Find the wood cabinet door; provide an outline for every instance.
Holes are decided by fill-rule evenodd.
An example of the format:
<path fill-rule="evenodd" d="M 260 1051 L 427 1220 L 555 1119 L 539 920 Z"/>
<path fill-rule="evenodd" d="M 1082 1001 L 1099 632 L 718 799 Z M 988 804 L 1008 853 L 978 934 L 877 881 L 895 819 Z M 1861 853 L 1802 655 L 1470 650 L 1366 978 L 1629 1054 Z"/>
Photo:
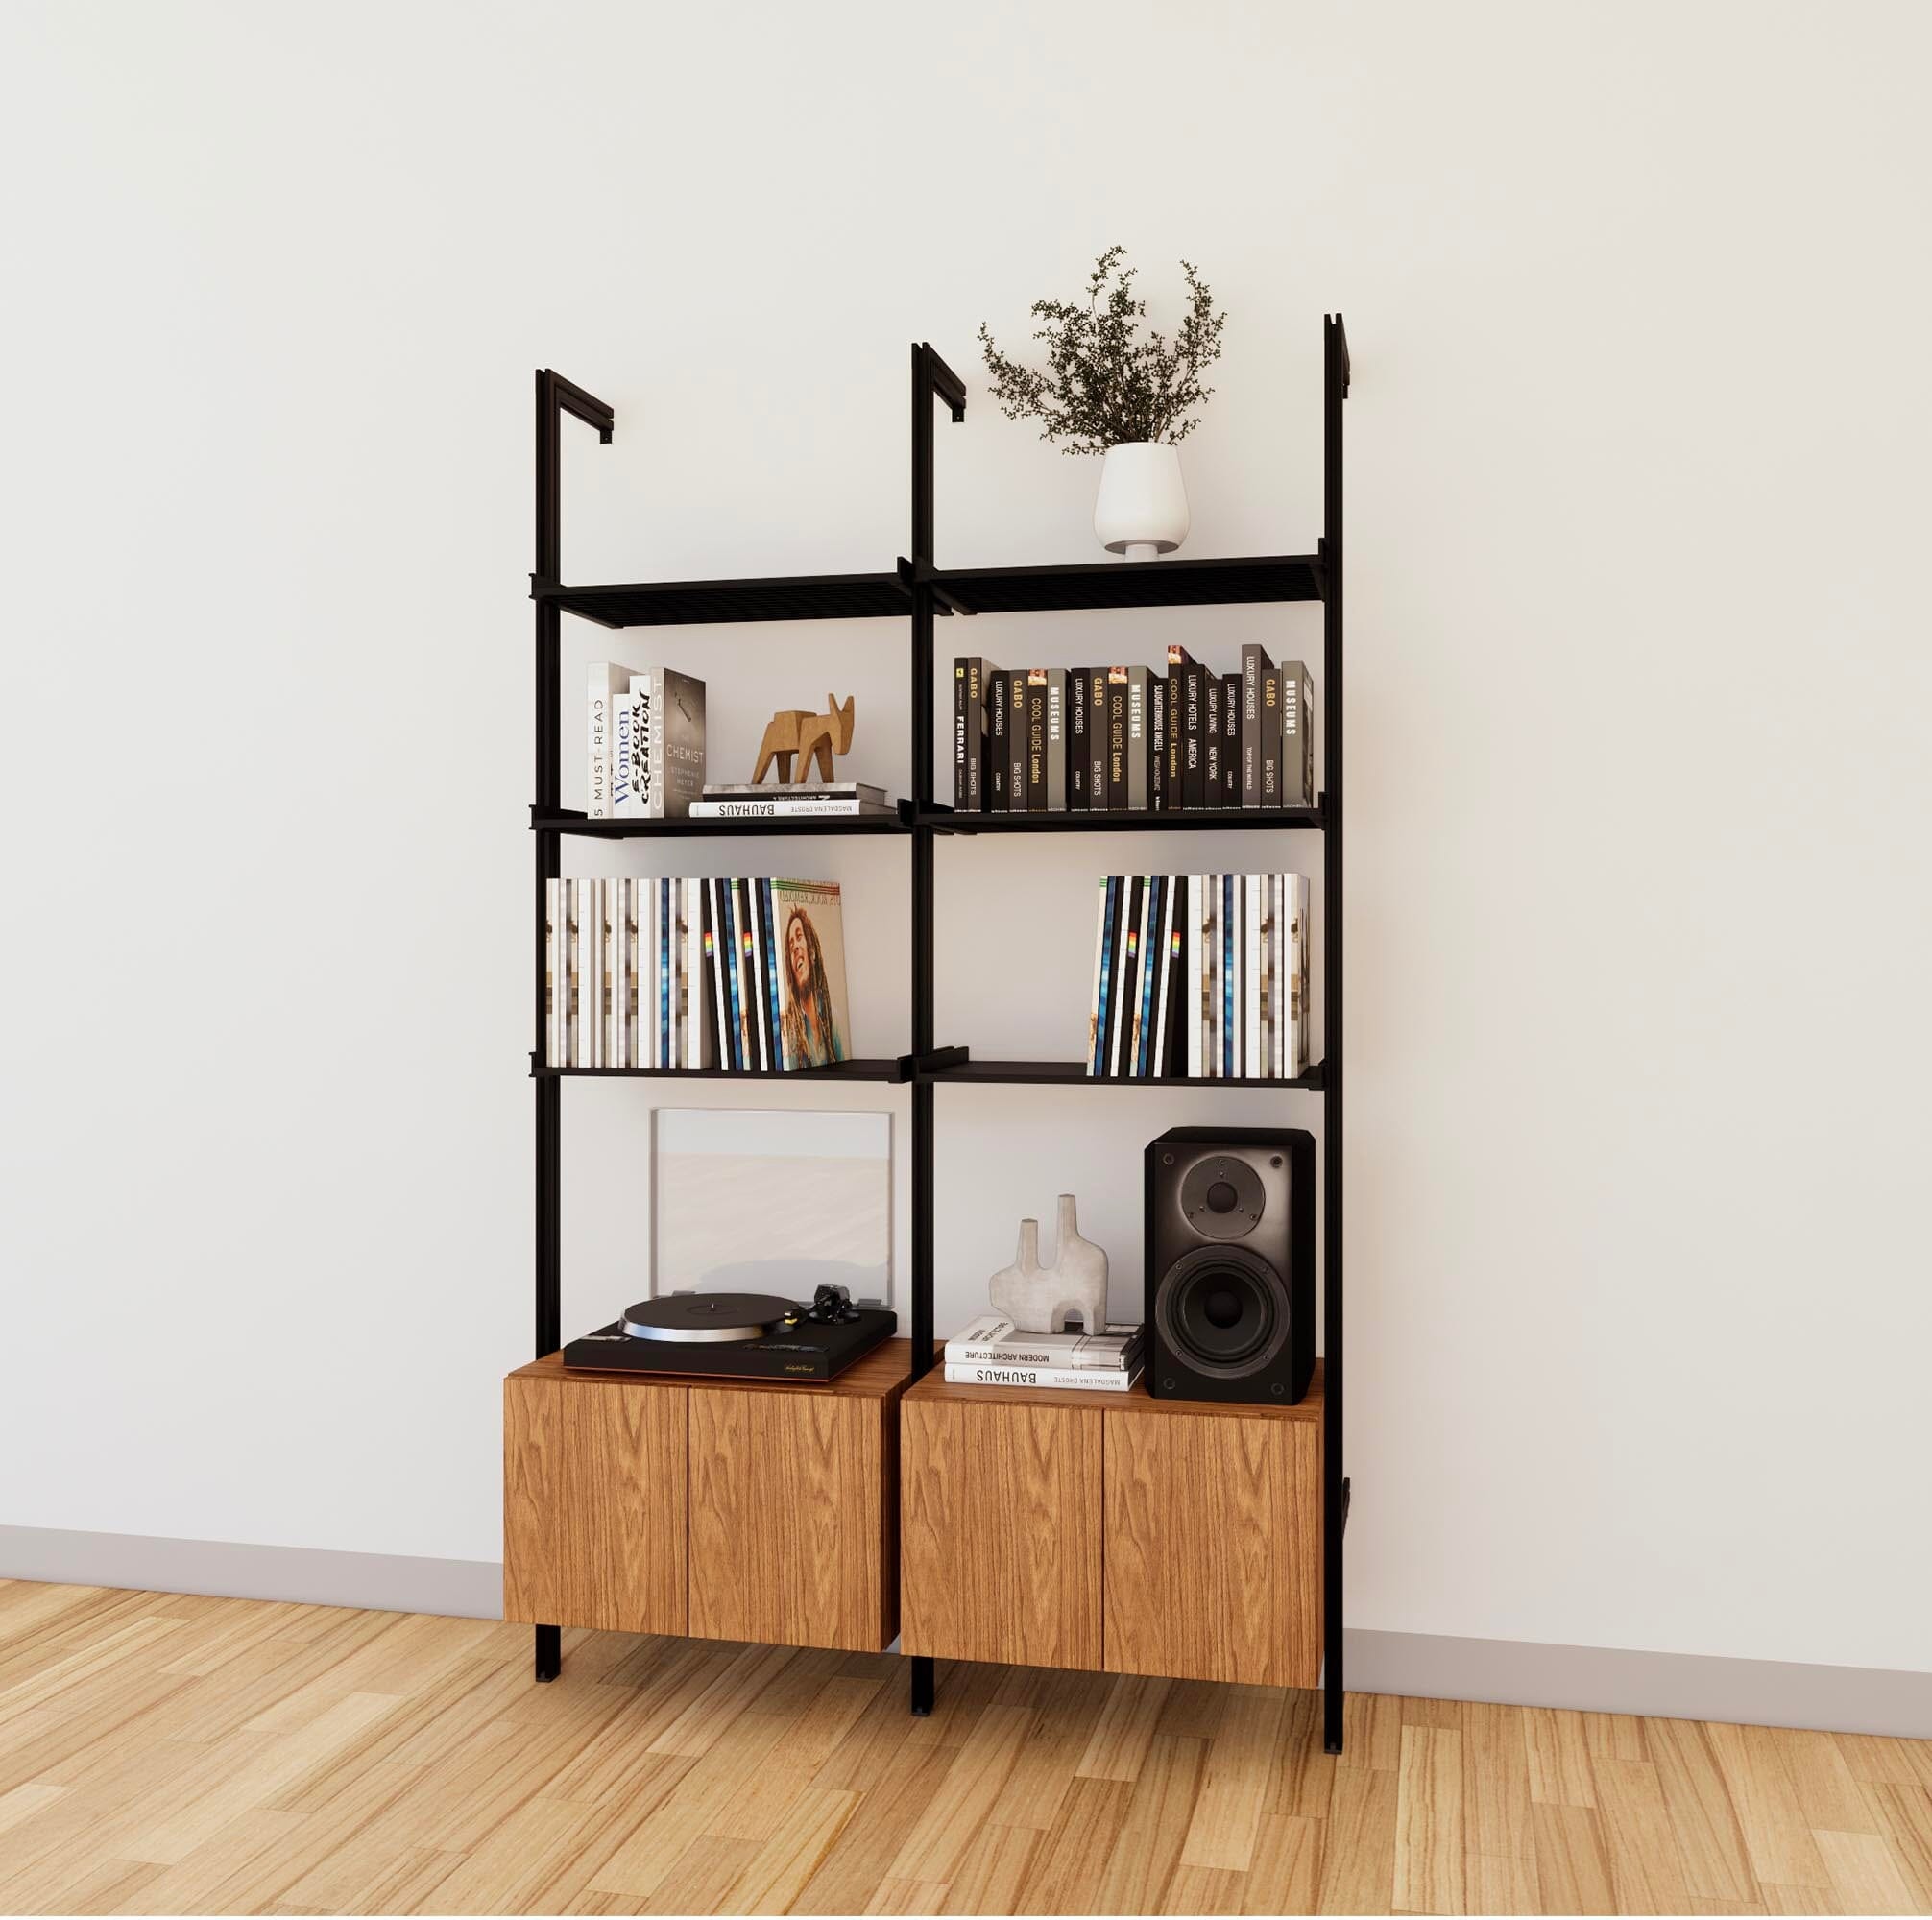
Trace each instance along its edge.
<path fill-rule="evenodd" d="M 1318 1422 L 1253 1416 L 1130 1413 L 1105 1415 L 1105 1666 L 1109 1671 L 1308 1688 L 1317 1685 L 1321 1647 L 1320 1431 Z"/>
<path fill-rule="evenodd" d="M 653 1634 L 684 1634 L 687 1629 L 686 1526 L 686 1389 L 656 1384 L 513 1377 L 504 1383 L 504 1611 L 506 1620 Z"/>
<path fill-rule="evenodd" d="M 692 1387 L 689 1393 L 689 1629 L 691 1636 L 867 1651 L 883 1650 L 897 1632 L 897 1591 L 891 1566 L 895 1490 L 897 1400 L 869 1396 Z"/>
<path fill-rule="evenodd" d="M 905 1653 L 977 1661 L 1093 1669 L 1101 1668 L 1101 1419 L 1098 1408 L 918 1395 L 902 1404 L 902 1643 Z"/>

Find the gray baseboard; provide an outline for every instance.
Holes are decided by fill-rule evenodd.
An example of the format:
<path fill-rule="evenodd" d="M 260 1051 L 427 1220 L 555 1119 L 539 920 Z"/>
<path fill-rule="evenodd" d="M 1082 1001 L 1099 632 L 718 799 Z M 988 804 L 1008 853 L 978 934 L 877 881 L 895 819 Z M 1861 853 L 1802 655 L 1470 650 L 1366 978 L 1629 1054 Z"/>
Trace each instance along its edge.
<path fill-rule="evenodd" d="M 1352 1691 L 1932 1739 L 1932 1673 L 1350 1629 L 1345 1634 L 1346 1683 Z M 0 1577 L 493 1619 L 501 1613 L 500 1564 L 0 1525 Z"/>
<path fill-rule="evenodd" d="M 1932 1673 L 1365 1630 L 1344 1630 L 1344 1680 L 1351 1691 L 1857 1733 L 1932 1739 Z"/>
<path fill-rule="evenodd" d="M 501 1565 L 496 1562 L 479 1562 L 0 1525 L 0 1577 L 489 1619 L 501 1616 Z"/>

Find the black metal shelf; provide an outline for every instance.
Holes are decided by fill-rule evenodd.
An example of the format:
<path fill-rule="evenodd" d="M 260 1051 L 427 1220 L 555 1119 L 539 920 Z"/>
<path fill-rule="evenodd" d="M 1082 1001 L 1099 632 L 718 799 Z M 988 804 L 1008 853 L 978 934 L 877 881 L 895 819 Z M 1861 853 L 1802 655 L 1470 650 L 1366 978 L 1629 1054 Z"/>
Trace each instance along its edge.
<path fill-rule="evenodd" d="M 1292 1079 L 1242 1077 L 1201 1078 L 1187 1076 L 1117 1077 L 1091 1075 L 1081 1061 L 969 1061 L 938 1070 L 929 1068 L 922 1076 L 936 1084 L 1044 1085 L 1101 1088 L 1181 1088 L 1213 1089 L 1244 1088 L 1278 1092 L 1296 1091 L 1319 1092 L 1323 1085 L 1322 1064 L 1316 1062 L 1302 1075 Z"/>
<path fill-rule="evenodd" d="M 1054 832 L 1060 833 L 1282 830 L 1324 830 L 1324 807 L 1318 804 L 1315 807 L 1268 809 L 1250 808 L 1204 809 L 1175 812 L 1030 812 L 1018 814 L 959 812 L 942 806 L 921 809 L 915 817 L 918 825 L 945 834 L 963 835 Z"/>
<path fill-rule="evenodd" d="M 561 1347 L 562 1187 L 560 1082 L 575 1077 L 907 1085 L 911 1341 L 915 1374 L 925 1372 L 934 1349 L 934 1088 L 940 1085 L 1156 1087 L 1319 1092 L 1325 1148 L 1321 1178 L 1323 1335 L 1323 1731 L 1326 1749 L 1340 1752 L 1343 1727 L 1343 1534 L 1350 1484 L 1343 1472 L 1343 825 L 1342 415 L 1351 371 L 1340 315 L 1324 318 L 1323 535 L 1316 554 L 945 569 L 935 564 L 934 402 L 963 422 L 966 387 L 927 342 L 912 345 L 911 553 L 893 571 L 572 587 L 562 584 L 560 420 L 568 415 L 613 439 L 613 410 L 548 369 L 537 373 L 535 614 L 534 996 L 536 1141 L 535 1350 L 540 1358 Z M 942 834 L 1168 831 L 1322 831 L 1324 1060 L 1295 1080 L 1089 1077 L 1083 1061 L 981 1061 L 935 1044 L 935 849 Z M 911 1052 L 794 1073 L 543 1068 L 536 1065 L 545 1039 L 545 885 L 559 875 L 562 838 L 825 836 L 904 833 L 909 842 Z M 1315 808 L 1205 810 L 1172 814 L 960 815 L 938 802 L 935 621 L 945 615 L 1305 602 L 1323 604 L 1321 692 L 1326 704 L 1326 793 Z M 562 806 L 560 622 L 565 612 L 608 627 L 897 618 L 908 621 L 910 680 L 909 798 L 893 817 L 707 821 L 592 821 Z M 560 1628 L 539 1624 L 534 1642 L 537 1677 L 554 1678 L 561 1661 Z M 916 1655 L 908 1661 L 913 1712 L 933 1706 L 934 1661 Z"/>
<path fill-rule="evenodd" d="M 965 614 L 1213 605 L 1319 600 L 1322 596 L 1323 563 L 1318 555 L 1099 563 L 1040 566 L 923 570 L 942 607 Z"/>
<path fill-rule="evenodd" d="M 851 1082 L 906 1084 L 913 1076 L 910 1057 L 892 1059 L 867 1059 L 844 1061 L 822 1067 L 792 1069 L 654 1068 L 609 1068 L 554 1067 L 532 1061 L 531 1077 L 551 1080 L 573 1078 L 630 1079 L 635 1078 L 724 1082 L 761 1080 L 782 1080 L 796 1083 Z"/>
<path fill-rule="evenodd" d="M 912 609 L 910 591 L 897 572 L 793 576 L 572 587 L 533 577 L 532 596 L 540 605 L 569 612 L 609 628 L 685 624 L 906 617 Z"/>
<path fill-rule="evenodd" d="M 593 819 L 567 810 L 551 813 L 531 809 L 531 830 L 607 840 L 667 838 L 762 838 L 778 836 L 906 835 L 912 830 L 909 809 L 891 815 L 870 815 L 740 819 Z"/>

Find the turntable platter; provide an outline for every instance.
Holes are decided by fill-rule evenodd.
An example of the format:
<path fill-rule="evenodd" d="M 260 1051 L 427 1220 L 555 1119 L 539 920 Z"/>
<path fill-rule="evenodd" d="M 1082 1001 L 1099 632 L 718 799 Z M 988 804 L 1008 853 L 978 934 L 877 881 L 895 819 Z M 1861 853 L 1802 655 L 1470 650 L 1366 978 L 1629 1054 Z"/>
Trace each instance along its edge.
<path fill-rule="evenodd" d="M 703 1293 L 663 1296 L 628 1307 L 620 1323 L 622 1332 L 637 1338 L 686 1343 L 727 1342 L 768 1338 L 798 1318 L 797 1305 L 774 1296 L 745 1293 Z"/>

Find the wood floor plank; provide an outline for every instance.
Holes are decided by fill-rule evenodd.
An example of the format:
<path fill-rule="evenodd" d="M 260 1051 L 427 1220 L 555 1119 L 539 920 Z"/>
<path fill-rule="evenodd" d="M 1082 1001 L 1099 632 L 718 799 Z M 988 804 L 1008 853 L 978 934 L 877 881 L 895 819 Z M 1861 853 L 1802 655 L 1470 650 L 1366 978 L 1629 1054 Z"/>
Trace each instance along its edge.
<path fill-rule="evenodd" d="M 1555 1915 L 1606 1914 L 1616 1910 L 1608 1856 L 1596 1808 L 1561 1803 L 1534 1803 L 1532 1816 L 1539 1891 L 1545 1912 Z"/>
<path fill-rule="evenodd" d="M 1341 1767 L 1364 1767 L 1394 1773 L 1399 1769 L 1401 1754 L 1402 1699 L 1396 1695 L 1347 1693 L 1344 1699 L 1343 1751 L 1336 1760 Z"/>
<path fill-rule="evenodd" d="M 1592 1757 L 1642 1762 L 1650 1759 L 1642 1719 L 1635 1716 L 1603 1713 L 1584 1713 L 1582 1717 L 1584 1745 Z"/>
<path fill-rule="evenodd" d="M 1182 1866 L 1244 1872 L 1249 1867 L 1271 1780 L 1276 1747 L 1287 1707 L 1285 1692 L 1277 1688 L 1230 1687 L 1220 1728 L 1210 1742 L 1195 1810 L 1181 1855 Z"/>
<path fill-rule="evenodd" d="M 1795 1729 L 1772 1729 L 1770 1742 L 1783 1763 L 1804 1820 L 1812 1828 L 1850 1834 L 1877 1834 L 1877 1822 L 1841 1751 L 1829 1734 Z"/>
<path fill-rule="evenodd" d="M 1014 1914 L 1023 1910 L 1021 1889 L 1045 1836 L 1039 1830 L 1027 1827 L 990 1827 L 985 1829 L 966 1854 L 952 1882 L 945 1886 L 939 1910 L 952 1914 Z"/>
<path fill-rule="evenodd" d="M 1054 1674 L 1039 1690 L 1031 1722 L 1004 1786 L 986 1814 L 987 1824 L 1003 1827 L 1029 1827 L 1040 1832 L 1051 1831 L 1082 1758 L 1092 1743 L 1112 1686 L 1112 1675 L 1082 1671 Z"/>
<path fill-rule="evenodd" d="M 1829 1888 L 1829 1877 L 1798 1801 L 1797 1791 L 1772 1730 L 1709 1722 L 1706 1735 L 1735 1812 L 1753 1874 L 1760 1883 Z"/>
<path fill-rule="evenodd" d="M 1534 1915 L 1544 1912 L 1537 1868 L 1534 1857 L 1471 1853 L 1466 1858 L 1464 1900 L 1468 1913 L 1486 1915 Z"/>
<path fill-rule="evenodd" d="M 1528 1708 L 1522 1710 L 1532 1798 L 1534 1804 L 1594 1807 L 1596 1803 L 1589 1747 L 1585 1736 L 1583 1715 L 1570 1710 Z"/>
<path fill-rule="evenodd" d="M 1002 1793 L 1031 1723 L 1032 1714 L 1023 1707 L 992 1706 L 986 1707 L 954 1760 L 930 1806 L 908 1834 L 888 1872 L 896 1879 L 950 1881 L 961 1856 Z"/>
<path fill-rule="evenodd" d="M 1465 1844 L 1472 1855 L 1534 1861 L 1529 1762 L 1519 1709 L 1487 1703 L 1469 1703 L 1464 1707 L 1462 1726 L 1463 1797 L 1467 1826 Z"/>
<path fill-rule="evenodd" d="M 1866 1784 L 1862 1790 L 1922 1912 L 1932 1913 L 1932 1788 L 1885 1781 Z"/>
<path fill-rule="evenodd" d="M 1465 1910 L 1462 1734 L 1432 1724 L 1405 1723 L 1402 1729 L 1391 1904 L 1395 1909 L 1410 1913 L 1459 1914 Z"/>
<path fill-rule="evenodd" d="M 1129 1790 L 1113 1847 L 1094 1890 L 1092 1911 L 1101 1914 L 1142 1914 L 1156 1911 L 1178 1862 L 1194 1815 L 1195 1805 L 1207 1757 L 1204 1740 L 1158 1733 L 1149 1744 L 1139 1774 Z M 1034 1896 L 1035 1879 L 1030 1875 L 1026 1887 Z"/>
<path fill-rule="evenodd" d="M 697 1914 L 730 1910 L 724 1904 L 734 1884 L 759 1851 L 759 1841 L 747 1839 L 722 1839 L 713 1836 L 698 1836 L 678 1855 L 670 1870 L 651 1896 L 632 1902 L 611 1895 L 580 1894 L 572 1905 L 580 1911 L 621 1911 L 673 1915 Z"/>
<path fill-rule="evenodd" d="M 1845 1910 L 1833 1895 L 1823 1888 L 1774 1884 L 1760 1884 L 1767 1912 L 1773 1914 L 1800 1915 L 1837 1915 Z"/>
<path fill-rule="evenodd" d="M 1103 1911 L 1102 1889 L 1109 1868 L 1123 1841 L 1135 1786 L 1111 1780 L 1078 1779 L 1071 1785 L 1053 1829 L 1043 1835 L 1025 1881 L 1026 1910 L 1047 1913 L 1088 1914 Z"/>
<path fill-rule="evenodd" d="M 1362 1766 L 1338 1766 L 1323 1849 L 1318 1910 L 1325 1914 L 1386 1914 L 1391 1910 L 1395 1873 L 1399 1788 L 1398 1772 Z"/>
<path fill-rule="evenodd" d="M 1901 1785 L 1918 1785 L 1932 1790 L 1932 1740 L 1900 1739 L 1875 1736 L 1840 1734 L 1831 1737 L 1851 1774 L 1862 1783 L 1878 1782 Z"/>
<path fill-rule="evenodd" d="M 1270 1814 L 1263 1818 L 1242 1892 L 1242 1910 L 1250 1914 L 1313 1914 L 1318 1899 L 1324 1821 L 1297 1815 Z"/>
<path fill-rule="evenodd" d="M 949 1890 L 944 1883 L 888 1880 L 883 1881 L 864 1909 L 865 1915 L 933 1914 L 942 1911 Z"/>
<path fill-rule="evenodd" d="M 1684 1882 L 1692 1896 L 1711 1900 L 1757 1903 L 1757 1883 L 1725 1780 L 1702 1724 L 1674 1718 L 1646 1721 L 1646 1736 L 1683 1868 Z"/>
<path fill-rule="evenodd" d="M 1887 1840 L 1876 1834 L 1816 1830 L 1813 1836 L 1830 1876 L 1832 1892 L 1847 1912 L 1864 1914 L 1900 1914 L 1913 1912 L 1918 1906 Z"/>
<path fill-rule="evenodd" d="M 807 1788 L 795 1794 L 789 1806 L 783 1806 L 765 1837 L 721 1902 L 724 1910 L 736 1913 L 785 1912 L 817 1870 L 857 1807 L 861 1796 L 856 1792 Z"/>
<path fill-rule="evenodd" d="M 1628 1914 L 1677 1914 L 1684 1911 L 1690 1896 L 1657 1770 L 1654 1764 L 1599 1753 L 1592 1757 L 1600 1823 L 1608 1859 L 1617 1912 Z"/>
<path fill-rule="evenodd" d="M 1183 1863 L 1174 1870 L 1158 1909 L 1161 1914 L 1187 1915 L 1230 1915 L 1244 1912 L 1244 1877 L 1240 1871 L 1194 1866 Z"/>
<path fill-rule="evenodd" d="M 957 1756 L 950 1747 L 907 1746 L 902 1749 L 903 1764 L 880 1774 L 875 1785 L 863 1789 L 859 1816 L 849 1823 L 792 1905 L 794 1913 L 847 1914 L 862 1911 L 880 1882 L 888 1877 L 906 1835 L 927 1811 Z M 899 1701 L 902 1721 L 911 1721 Z"/>
<path fill-rule="evenodd" d="M 1131 1781 L 1137 1779 L 1172 1684 L 1168 1679 L 1123 1675 L 1111 1677 L 1111 1686 L 1098 1722 L 1075 1771 L 1079 1777 Z"/>

